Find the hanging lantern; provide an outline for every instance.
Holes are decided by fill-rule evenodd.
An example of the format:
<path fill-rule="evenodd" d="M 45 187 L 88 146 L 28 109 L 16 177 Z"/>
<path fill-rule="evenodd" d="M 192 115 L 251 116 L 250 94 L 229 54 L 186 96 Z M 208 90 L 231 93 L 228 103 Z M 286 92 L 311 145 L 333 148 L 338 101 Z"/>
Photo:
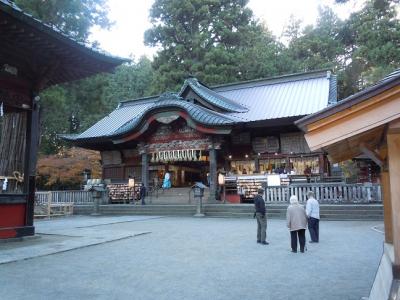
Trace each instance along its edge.
<path fill-rule="evenodd" d="M 181 153 L 182 160 L 185 161 L 187 160 L 186 150 L 182 150 Z"/>
<path fill-rule="evenodd" d="M 194 155 L 194 161 L 198 161 L 197 152 L 196 150 L 193 150 L 194 152 L 193 151 Z"/>
<path fill-rule="evenodd" d="M 179 150 L 177 150 L 177 161 L 181 161 L 181 151 Z"/>
<path fill-rule="evenodd" d="M 169 162 L 170 158 L 169 155 L 169 151 L 165 151 L 165 161 L 168 162 Z"/>
<path fill-rule="evenodd" d="M 162 162 L 163 162 L 164 158 L 163 152 L 161 152 L 163 151 L 159 152 L 159 161 Z"/>

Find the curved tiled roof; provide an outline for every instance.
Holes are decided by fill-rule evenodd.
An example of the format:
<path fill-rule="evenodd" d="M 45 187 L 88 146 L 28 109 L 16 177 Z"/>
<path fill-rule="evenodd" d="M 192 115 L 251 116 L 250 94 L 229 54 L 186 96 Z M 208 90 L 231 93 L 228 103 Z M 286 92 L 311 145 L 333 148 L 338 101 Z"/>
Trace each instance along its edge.
<path fill-rule="evenodd" d="M 181 97 L 188 86 L 200 97 L 211 104 L 225 111 L 230 112 L 234 112 L 238 113 L 247 112 L 249 109 L 245 106 L 235 102 L 219 94 L 214 91 L 203 85 L 195 78 L 190 78 L 185 80 L 184 84 L 179 94 Z"/>
<path fill-rule="evenodd" d="M 105 137 L 109 138 L 123 135 L 134 130 L 145 120 L 147 116 L 154 112 L 173 111 L 183 111 L 187 113 L 193 121 L 208 126 L 228 126 L 238 122 L 236 118 L 228 116 L 222 114 L 184 100 L 175 94 L 164 94 L 157 98 L 150 98 L 143 101 L 126 102 L 121 105 L 109 115 L 104 118 L 83 133 L 75 136 L 63 136 L 63 138 L 70 140 L 79 140 Z"/>
<path fill-rule="evenodd" d="M 185 99 L 181 98 L 174 94 L 163 94 L 154 104 L 141 111 L 139 115 L 122 126 L 116 131 L 115 131 L 113 135 L 119 135 L 124 134 L 130 131 L 135 129 L 148 114 L 157 110 L 177 110 L 175 109 L 186 111 L 193 120 L 199 123 L 206 125 L 217 126 L 230 125 L 236 123 L 234 119 L 230 117 L 208 109 L 203 107 L 184 100 Z"/>

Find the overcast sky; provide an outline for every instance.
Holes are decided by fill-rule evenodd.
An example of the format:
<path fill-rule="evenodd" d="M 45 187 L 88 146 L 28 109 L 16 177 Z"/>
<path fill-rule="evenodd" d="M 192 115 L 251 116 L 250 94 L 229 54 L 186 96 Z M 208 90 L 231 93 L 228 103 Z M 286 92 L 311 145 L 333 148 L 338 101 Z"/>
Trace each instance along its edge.
<path fill-rule="evenodd" d="M 102 49 L 114 55 L 125 57 L 135 56 L 137 58 L 143 55 L 147 55 L 150 59 L 156 50 L 152 48 L 145 47 L 143 41 L 144 31 L 152 26 L 149 21 L 149 9 L 155 0 L 108 0 L 110 9 L 109 13 L 109 17 L 115 24 L 109 31 L 96 28 L 93 29 L 91 39 L 99 42 Z M 253 11 L 256 17 L 266 23 L 268 27 L 276 36 L 280 36 L 291 15 L 303 20 L 303 25 L 314 24 L 318 14 L 318 6 L 323 5 L 331 6 L 334 10 L 342 19 L 347 17 L 353 11 L 358 10 L 364 0 L 351 0 L 346 5 L 340 4 L 333 5 L 335 0 L 249 0 L 249 6 Z"/>

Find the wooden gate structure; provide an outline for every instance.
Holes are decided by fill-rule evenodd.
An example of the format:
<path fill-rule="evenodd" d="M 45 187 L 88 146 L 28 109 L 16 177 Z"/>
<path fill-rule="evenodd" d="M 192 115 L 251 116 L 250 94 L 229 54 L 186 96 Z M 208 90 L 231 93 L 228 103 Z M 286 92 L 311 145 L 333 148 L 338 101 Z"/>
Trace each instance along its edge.
<path fill-rule="evenodd" d="M 50 86 L 83 78 L 101 72 L 109 71 L 126 60 L 108 56 L 87 47 L 56 30 L 51 26 L 45 24 L 25 13 L 14 4 L 6 0 L 1 0 L 0 5 L 0 118 L 2 118 L 2 129 L 0 143 L 0 239 L 20 237 L 34 234 L 33 215 L 37 151 L 39 139 L 39 107 L 40 99 L 39 92 Z"/>

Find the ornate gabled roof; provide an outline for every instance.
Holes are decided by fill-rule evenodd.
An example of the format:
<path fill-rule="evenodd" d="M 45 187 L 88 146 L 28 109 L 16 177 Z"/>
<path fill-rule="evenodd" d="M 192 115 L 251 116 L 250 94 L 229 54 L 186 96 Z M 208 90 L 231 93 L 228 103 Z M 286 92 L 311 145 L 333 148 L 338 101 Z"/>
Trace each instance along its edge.
<path fill-rule="evenodd" d="M 13 3 L 6 0 L 0 0 L 0 39 L 2 42 L 0 49 L 0 63 L 6 63 L 18 69 L 18 75 L 26 78 L 43 79 L 38 77 L 43 75 L 43 71 L 37 67 L 43 67 L 47 72 L 46 81 L 42 88 L 69 81 L 80 79 L 101 72 L 108 72 L 120 64 L 130 60 L 109 55 L 102 51 L 92 48 L 85 44 L 75 40 L 65 34 L 55 27 L 47 24 L 26 13 Z M 31 70 L 37 70 L 36 73 Z"/>
<path fill-rule="evenodd" d="M 135 129 L 145 117 L 147 115 L 151 112 L 159 111 L 172 110 L 181 110 L 186 112 L 194 121 L 204 125 L 219 126 L 227 125 L 231 125 L 236 122 L 235 118 L 227 116 L 222 114 L 184 100 L 184 99 L 175 94 L 171 93 L 165 93 L 160 96 L 154 103 L 154 104 L 141 111 L 139 115 L 122 126 L 116 131 L 112 135 L 121 135 L 126 133 Z"/>
<path fill-rule="evenodd" d="M 195 78 L 190 78 L 186 79 L 179 93 L 180 96 L 182 96 L 188 88 L 191 88 L 193 92 L 205 101 L 209 103 L 213 106 L 217 107 L 227 112 L 234 112 L 239 113 L 246 112 L 250 109 L 217 93 L 201 83 Z"/>
<path fill-rule="evenodd" d="M 142 101 L 130 102 L 126 102 L 121 105 L 109 115 L 104 118 L 84 132 L 78 135 L 63 135 L 62 137 L 67 140 L 74 141 L 102 138 L 113 139 L 138 130 L 141 128 L 144 122 L 148 121 L 150 116 L 163 112 L 181 112 L 180 117 L 187 117 L 194 122 L 209 127 L 224 127 L 232 125 L 239 121 L 237 118 L 228 116 L 189 102 L 175 94 L 167 93 L 156 98 L 152 97 Z"/>

